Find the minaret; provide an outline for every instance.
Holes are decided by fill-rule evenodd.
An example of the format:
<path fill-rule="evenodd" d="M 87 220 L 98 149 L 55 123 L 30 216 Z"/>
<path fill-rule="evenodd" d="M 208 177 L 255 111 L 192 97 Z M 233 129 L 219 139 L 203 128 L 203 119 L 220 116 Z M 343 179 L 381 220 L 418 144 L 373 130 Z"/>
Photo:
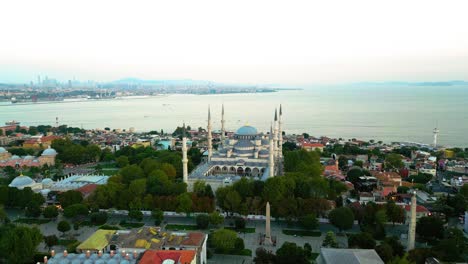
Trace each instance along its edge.
<path fill-rule="evenodd" d="M 224 110 L 224 104 L 222 105 L 221 122 L 221 145 L 224 146 L 225 136 L 225 127 Z"/>
<path fill-rule="evenodd" d="M 183 125 L 182 148 L 182 152 L 183 158 L 182 156 L 183 170 L 183 181 L 184 183 L 188 183 L 188 168 L 187 149 L 187 141 L 185 129 L 185 122 Z"/>
<path fill-rule="evenodd" d="M 270 128 L 269 149 L 269 177 L 274 177 L 275 172 L 274 163 L 274 139 L 272 125 Z"/>
<path fill-rule="evenodd" d="M 439 131 L 437 127 L 435 128 L 434 128 L 433 132 L 434 136 L 433 145 L 435 149 L 437 147 L 437 143 L 438 135 Z"/>
<path fill-rule="evenodd" d="M 277 109 L 275 109 L 274 124 L 274 153 L 276 159 L 278 156 L 278 120 Z"/>
<path fill-rule="evenodd" d="M 410 218 L 409 228 L 408 237 L 407 251 L 411 250 L 415 248 L 415 244 L 416 224 L 416 209 L 417 205 L 416 198 L 416 192 L 414 191 L 411 199 Z"/>
<path fill-rule="evenodd" d="M 208 161 L 210 161 L 212 156 L 212 132 L 211 121 L 210 106 L 208 109 L 208 117 L 207 134 L 207 141 L 208 149 Z"/>
<path fill-rule="evenodd" d="M 282 158 L 282 149 L 283 143 L 282 126 L 282 107 L 280 103 L 279 114 L 279 118 L 278 122 L 279 132 L 278 151 L 278 158 Z"/>
<path fill-rule="evenodd" d="M 269 202 L 267 202 L 266 207 L 266 218 L 265 235 L 265 243 L 271 244 L 272 243 L 271 238 L 270 218 L 270 206 Z"/>

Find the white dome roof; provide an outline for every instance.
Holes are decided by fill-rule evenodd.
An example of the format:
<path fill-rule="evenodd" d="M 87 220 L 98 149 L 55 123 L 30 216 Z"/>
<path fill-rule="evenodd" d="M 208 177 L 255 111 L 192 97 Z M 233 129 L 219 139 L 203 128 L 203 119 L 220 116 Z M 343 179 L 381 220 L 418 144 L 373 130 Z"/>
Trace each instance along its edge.
<path fill-rule="evenodd" d="M 31 185 L 36 183 L 34 180 L 27 176 L 19 175 L 21 176 L 16 177 L 9 185 L 9 187 L 22 187 Z"/>
<path fill-rule="evenodd" d="M 11 160 L 15 160 L 20 159 L 20 157 L 16 155 L 13 155 L 11 158 Z"/>
<path fill-rule="evenodd" d="M 41 183 L 44 184 L 49 184 L 53 183 L 53 180 L 49 178 L 44 178 L 46 179 L 43 179 Z"/>
<path fill-rule="evenodd" d="M 0 154 L 8 152 L 7 151 L 5 148 L 1 147 L 0 148 Z"/>
<path fill-rule="evenodd" d="M 254 127 L 246 125 L 239 128 L 236 133 L 238 135 L 257 135 L 257 129 Z"/>
<path fill-rule="evenodd" d="M 29 155 L 28 155 L 23 158 L 26 160 L 32 160 L 35 158 L 33 156 Z"/>
<path fill-rule="evenodd" d="M 52 156 L 57 155 L 57 153 L 54 149 L 49 147 L 49 148 L 43 151 L 42 156 Z"/>

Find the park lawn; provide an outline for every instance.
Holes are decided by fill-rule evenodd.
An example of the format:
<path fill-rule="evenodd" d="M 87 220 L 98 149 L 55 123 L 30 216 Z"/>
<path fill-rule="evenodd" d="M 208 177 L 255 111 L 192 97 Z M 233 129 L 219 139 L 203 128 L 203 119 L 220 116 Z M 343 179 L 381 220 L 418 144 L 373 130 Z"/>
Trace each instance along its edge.
<path fill-rule="evenodd" d="M 117 163 L 110 163 L 106 164 L 98 164 L 102 167 L 100 168 L 107 169 L 118 169 L 117 167 Z M 97 165 L 93 167 L 94 168 L 98 167 L 97 166 Z"/>
<path fill-rule="evenodd" d="M 195 225 L 187 225 L 171 224 L 167 224 L 166 227 L 166 229 L 175 230 L 198 230 L 199 228 Z"/>
<path fill-rule="evenodd" d="M 39 225 L 47 223 L 51 221 L 50 219 L 45 219 L 27 218 L 21 218 L 14 221 L 14 222 L 18 223 L 31 224 L 35 224 Z"/>
<path fill-rule="evenodd" d="M 321 231 L 303 230 L 296 230 L 288 229 L 284 229 L 282 230 L 283 234 L 288 235 L 306 236 L 310 236 L 317 237 L 321 236 Z"/>
<path fill-rule="evenodd" d="M 250 228 L 236 229 L 233 227 L 226 227 L 224 228 L 229 229 L 237 232 L 246 233 L 255 233 L 256 231 L 256 229 L 254 228 Z"/>

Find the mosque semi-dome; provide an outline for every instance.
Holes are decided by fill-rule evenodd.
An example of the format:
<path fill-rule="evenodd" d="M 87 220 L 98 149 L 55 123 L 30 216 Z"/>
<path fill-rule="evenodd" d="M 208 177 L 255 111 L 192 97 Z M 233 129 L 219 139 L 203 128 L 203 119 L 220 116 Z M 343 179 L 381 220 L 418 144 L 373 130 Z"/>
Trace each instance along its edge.
<path fill-rule="evenodd" d="M 53 180 L 49 178 L 44 178 L 46 179 L 43 179 L 41 183 L 43 184 L 47 184 L 45 185 L 53 183 Z"/>
<path fill-rule="evenodd" d="M 18 188 L 19 187 L 28 186 L 36 183 L 34 180 L 27 176 L 21 175 L 17 177 L 9 184 L 9 187 L 14 187 Z"/>
<path fill-rule="evenodd" d="M 7 151 L 5 148 L 1 147 L 0 148 L 0 154 L 8 152 Z"/>
<path fill-rule="evenodd" d="M 252 126 L 247 125 L 239 128 L 236 133 L 237 135 L 248 136 L 253 136 L 258 134 L 257 130 L 256 128 Z"/>
<path fill-rule="evenodd" d="M 52 156 L 57 155 L 57 151 L 56 153 L 55 149 L 51 148 L 48 148 L 44 150 L 42 154 L 42 156 Z"/>

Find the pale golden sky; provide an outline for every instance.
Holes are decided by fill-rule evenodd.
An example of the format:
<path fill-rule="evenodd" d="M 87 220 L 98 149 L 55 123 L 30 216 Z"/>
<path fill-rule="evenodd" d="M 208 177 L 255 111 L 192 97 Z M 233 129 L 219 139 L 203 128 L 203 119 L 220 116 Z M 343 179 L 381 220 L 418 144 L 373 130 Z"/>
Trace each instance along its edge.
<path fill-rule="evenodd" d="M 103 81 L 129 77 L 152 79 L 190 78 L 223 82 L 296 84 L 399 80 L 415 80 L 419 81 L 468 79 L 468 1 L 397 0 L 387 1 L 368 0 L 364 1 L 193 1 L 105 1 L 82 0 L 78 1 L 17 0 L 0 2 L 0 81 L 23 81 L 36 80 L 38 74 L 65 80 L 74 78 Z"/>

